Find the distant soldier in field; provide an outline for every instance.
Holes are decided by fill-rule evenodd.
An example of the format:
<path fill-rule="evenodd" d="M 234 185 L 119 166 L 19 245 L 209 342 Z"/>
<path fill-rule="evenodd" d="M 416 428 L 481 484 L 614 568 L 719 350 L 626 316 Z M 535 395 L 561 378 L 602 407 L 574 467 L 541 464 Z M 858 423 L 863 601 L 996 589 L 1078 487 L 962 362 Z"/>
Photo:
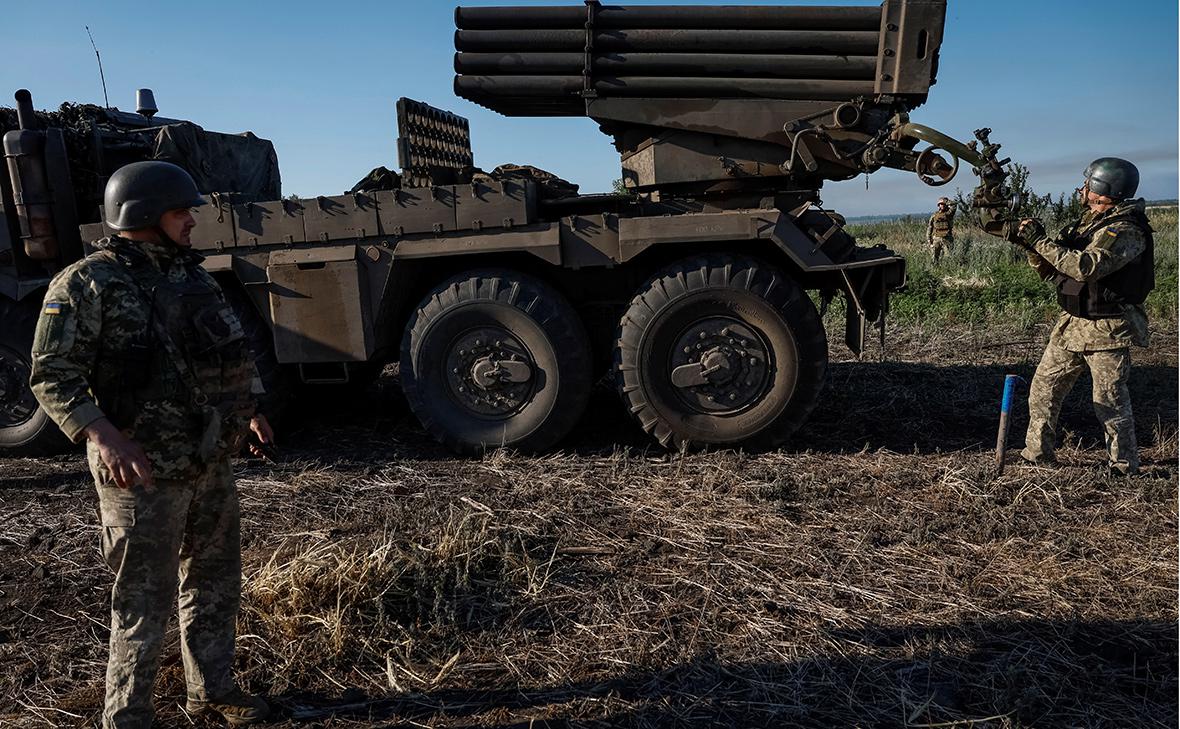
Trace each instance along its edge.
<path fill-rule="evenodd" d="M 929 219 L 927 229 L 927 243 L 931 246 L 934 262 L 938 263 L 943 254 L 953 243 L 953 226 L 957 203 L 946 197 L 941 197 L 938 202 L 937 209 Z"/>
<path fill-rule="evenodd" d="M 1065 397 L 1084 369 L 1089 368 L 1093 382 L 1093 407 L 1104 428 L 1109 467 L 1118 474 L 1134 474 L 1139 464 L 1128 382 L 1131 369 L 1130 346 L 1148 346 L 1148 321 L 1142 304 L 1154 286 L 1154 256 L 1152 232 L 1142 199 L 1132 199 L 1139 182 L 1139 171 L 1129 160 L 1107 157 L 1093 161 L 1084 172 L 1085 181 L 1079 192 L 1086 210 L 1080 219 L 1050 238 L 1039 221 L 1027 218 L 1020 223 L 1019 235 L 1029 252 L 1029 261 L 1043 278 L 1056 283 L 1059 303 L 1065 311 L 1052 330 L 1049 342 L 1031 384 L 1029 398 L 1030 422 L 1022 457 L 1031 462 L 1055 461 L 1055 427 Z"/>
<path fill-rule="evenodd" d="M 103 727 L 150 727 L 154 714 L 152 696 L 167 624 L 178 596 L 182 654 L 190 713 L 219 712 L 232 724 L 259 722 L 269 713 L 265 702 L 238 690 L 231 675 L 240 591 L 239 511 L 229 458 L 240 449 L 249 429 L 264 443 L 273 440 L 266 418 L 255 412 L 254 371 L 241 326 L 214 280 L 200 265 L 202 257 L 189 250 L 194 207 L 204 204 L 190 175 L 178 166 L 156 161 L 124 165 L 109 179 L 104 196 L 106 223 L 119 233 L 98 243 L 98 251 L 60 272 L 50 284 L 35 333 L 31 384 L 41 405 L 72 441 L 86 440 L 88 460 L 99 495 L 104 559 L 115 573 Z"/>

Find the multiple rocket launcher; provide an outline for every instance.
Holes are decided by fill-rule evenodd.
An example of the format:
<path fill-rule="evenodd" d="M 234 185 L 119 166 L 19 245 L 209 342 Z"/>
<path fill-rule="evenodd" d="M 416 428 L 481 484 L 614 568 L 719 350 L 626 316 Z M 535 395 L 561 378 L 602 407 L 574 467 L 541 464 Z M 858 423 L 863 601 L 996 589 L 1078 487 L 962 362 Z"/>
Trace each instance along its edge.
<path fill-rule="evenodd" d="M 893 80 L 888 68 L 898 50 L 889 47 L 887 35 L 900 29 L 888 21 L 886 7 L 603 6 L 590 2 L 584 7 L 456 8 L 455 93 L 507 115 L 582 115 L 586 96 L 664 98 L 746 98 L 812 100 L 845 100 L 898 90 L 880 87 L 878 80 Z M 918 55 L 932 55 L 940 38 L 928 32 Z M 925 82 L 905 91 L 925 93 L 933 74 Z M 944 12 L 945 6 L 940 3 L 926 3 Z"/>
<path fill-rule="evenodd" d="M 591 0 L 582 6 L 456 8 L 455 94 L 507 116 L 587 116 L 599 122 L 621 153 L 624 183 L 633 189 L 686 195 L 818 189 L 823 180 L 845 179 L 886 166 L 916 170 L 915 139 L 891 134 L 908 120 L 903 116 L 923 102 L 935 79 L 946 9 L 945 0 L 885 0 L 877 7 L 607 6 Z"/>

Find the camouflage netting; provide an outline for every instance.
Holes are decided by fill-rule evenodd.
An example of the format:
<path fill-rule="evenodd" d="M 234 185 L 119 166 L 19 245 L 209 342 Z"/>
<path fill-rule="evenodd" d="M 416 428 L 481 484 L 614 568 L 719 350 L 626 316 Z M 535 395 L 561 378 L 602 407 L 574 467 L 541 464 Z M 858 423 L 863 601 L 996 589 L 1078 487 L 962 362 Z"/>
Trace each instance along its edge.
<path fill-rule="evenodd" d="M 63 103 L 57 111 L 36 111 L 35 116 L 43 125 L 61 128 L 66 131 L 85 132 L 95 119 L 103 119 L 106 115 L 102 108 L 91 104 L 79 104 Z M 12 108 L 0 107 L 0 134 L 18 128 L 18 119 L 16 110 Z"/>
<path fill-rule="evenodd" d="M 190 122 L 168 123 L 152 128 L 131 125 L 119 119 L 128 115 L 91 104 L 64 103 L 57 111 L 38 111 L 34 114 L 42 126 L 63 129 L 80 221 L 85 222 L 97 221 L 98 207 L 107 176 L 121 165 L 145 159 L 161 159 L 179 164 L 192 174 L 202 192 L 236 193 L 242 200 L 273 200 L 281 197 L 281 181 L 276 153 L 272 143 L 249 132 L 238 135 L 209 132 Z M 0 135 L 18 128 L 16 109 L 0 108 Z M 102 155 L 96 154 L 95 143 L 103 143 Z"/>
<path fill-rule="evenodd" d="M 557 198 L 572 196 L 578 194 L 579 186 L 542 169 L 527 165 L 504 164 L 497 167 L 491 173 L 490 177 L 495 180 L 512 179 L 531 179 L 537 183 L 542 199 Z"/>
<path fill-rule="evenodd" d="M 105 117 L 104 109 L 95 105 L 63 103 L 57 111 L 36 111 L 35 116 L 44 127 L 62 128 L 71 168 L 71 175 L 75 191 L 77 210 L 85 217 L 87 209 L 92 209 L 91 215 L 96 215 L 95 191 L 100 189 L 101 180 L 98 171 L 94 169 L 94 137 L 91 132 L 94 120 Z M 0 107 L 0 137 L 9 131 L 19 128 L 16 109 Z"/>
<path fill-rule="evenodd" d="M 505 180 L 531 180 L 536 181 L 541 199 L 555 199 L 576 195 L 579 189 L 577 185 L 539 168 L 527 165 L 504 164 L 497 167 L 489 173 L 477 167 L 452 168 L 448 167 L 436 167 L 399 174 L 383 166 L 376 167 L 350 189 L 348 193 L 367 192 L 434 185 L 469 184 L 473 182 L 497 182 Z"/>
<path fill-rule="evenodd" d="M 398 173 L 390 170 L 382 165 L 370 171 L 367 175 L 355 184 L 348 192 L 352 194 L 363 192 L 372 192 L 386 190 L 395 190 L 401 188 L 401 179 Z"/>
<path fill-rule="evenodd" d="M 153 158 L 173 162 L 186 168 L 193 176 L 201 192 L 236 192 L 248 201 L 276 200 L 281 197 L 281 182 L 277 157 L 273 144 L 248 132 L 238 135 L 210 133 L 189 121 L 160 127 L 155 136 L 153 147 Z"/>

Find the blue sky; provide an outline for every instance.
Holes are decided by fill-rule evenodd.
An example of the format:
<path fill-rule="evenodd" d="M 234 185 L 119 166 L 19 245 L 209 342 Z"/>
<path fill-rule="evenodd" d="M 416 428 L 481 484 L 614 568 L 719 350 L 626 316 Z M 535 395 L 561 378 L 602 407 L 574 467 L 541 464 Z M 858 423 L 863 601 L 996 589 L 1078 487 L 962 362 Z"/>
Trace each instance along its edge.
<path fill-rule="evenodd" d="M 5 10 L 5 62 L 0 65 L 0 103 L 8 105 L 16 88 L 29 87 L 38 108 L 55 107 L 64 100 L 102 103 L 101 87 L 93 54 L 83 26 L 89 25 L 101 51 L 112 105 L 133 110 L 135 88 L 153 87 L 162 116 L 190 119 L 213 131 L 251 131 L 274 142 L 278 151 L 286 194 L 311 195 L 341 193 L 377 164 L 396 168 L 395 100 L 406 95 L 470 117 L 476 163 L 487 170 L 505 161 L 541 166 L 582 185 L 583 191 L 604 191 L 619 174 L 618 156 L 594 123 L 585 119 L 508 119 L 452 96 L 453 3 L 400 0 L 339 2 L 206 0 L 199 3 L 59 0 L 51 4 L 11 3 Z M 1031 167 L 1033 187 L 1042 192 L 1072 190 L 1090 159 L 1111 154 L 1133 159 L 1144 174 L 1140 193 L 1150 198 L 1177 198 L 1177 3 L 1173 0 L 1143 0 L 1121 6 L 1085 0 L 950 0 L 937 86 L 912 118 L 965 140 L 977 126 L 991 126 L 1006 155 Z M 906 174 L 884 170 L 872 176 L 867 193 L 863 178 L 824 187 L 824 203 L 850 216 L 924 210 L 939 193 Z M 575 0 L 464 0 L 463 5 L 578 4 Z M 972 187 L 974 178 L 966 168 L 948 189 Z M 798 4 L 867 4 L 827 0 Z M 634 0 L 627 4 L 663 4 Z"/>

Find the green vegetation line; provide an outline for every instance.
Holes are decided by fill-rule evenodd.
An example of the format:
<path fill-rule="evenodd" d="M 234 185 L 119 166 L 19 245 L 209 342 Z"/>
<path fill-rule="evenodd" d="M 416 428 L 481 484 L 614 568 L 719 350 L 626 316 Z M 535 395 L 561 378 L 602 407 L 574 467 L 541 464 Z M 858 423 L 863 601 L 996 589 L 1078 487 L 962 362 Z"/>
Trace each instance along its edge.
<path fill-rule="evenodd" d="M 1040 279 L 1026 262 L 1025 253 L 1014 246 L 971 229 L 967 221 L 957 222 L 955 242 L 936 267 L 925 241 L 926 220 L 909 217 L 892 221 L 852 225 L 848 229 L 861 245 L 884 244 L 907 258 L 908 282 L 905 290 L 891 298 L 891 320 L 898 323 L 922 323 L 938 325 L 955 323 L 990 324 L 1025 327 L 1053 320 L 1059 312 L 1053 285 Z M 1149 209 L 1148 214 L 1155 232 L 1156 286 L 1145 303 L 1149 316 L 1156 321 L 1177 323 L 1177 242 L 1178 222 L 1177 207 Z"/>

